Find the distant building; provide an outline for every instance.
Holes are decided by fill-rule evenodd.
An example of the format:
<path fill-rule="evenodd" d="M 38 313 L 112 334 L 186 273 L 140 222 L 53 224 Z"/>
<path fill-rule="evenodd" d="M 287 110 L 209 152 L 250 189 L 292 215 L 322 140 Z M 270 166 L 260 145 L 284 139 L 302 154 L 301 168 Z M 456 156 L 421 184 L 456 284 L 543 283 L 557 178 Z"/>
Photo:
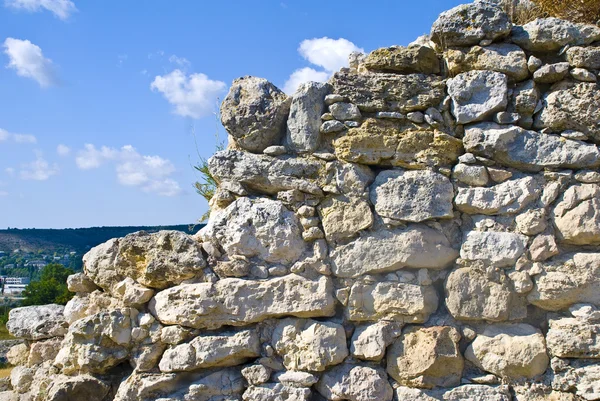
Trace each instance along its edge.
<path fill-rule="evenodd" d="M 11 269 L 15 268 L 15 264 L 8 264 L 3 267 L 7 269 Z"/>
<path fill-rule="evenodd" d="M 26 285 L 30 283 L 30 279 L 27 277 L 6 277 L 2 276 L 0 278 L 5 284 L 16 285 Z"/>
<path fill-rule="evenodd" d="M 3 283 L 3 294 L 18 295 L 22 293 L 30 282 L 30 279 L 26 277 L 6 277 L 2 276 L 0 279 Z"/>
<path fill-rule="evenodd" d="M 29 266 L 35 267 L 39 269 L 43 268 L 49 264 L 45 261 L 41 260 L 31 260 L 33 261 L 28 261 L 25 265 L 26 267 Z"/>

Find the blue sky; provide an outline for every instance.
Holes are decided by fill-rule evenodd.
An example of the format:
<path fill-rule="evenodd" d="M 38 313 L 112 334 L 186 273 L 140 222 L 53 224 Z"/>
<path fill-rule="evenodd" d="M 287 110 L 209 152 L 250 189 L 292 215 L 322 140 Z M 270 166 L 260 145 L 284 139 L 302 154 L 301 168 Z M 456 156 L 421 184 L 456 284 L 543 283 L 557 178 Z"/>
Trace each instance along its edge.
<path fill-rule="evenodd" d="M 214 151 L 217 129 L 223 139 L 226 131 L 216 122 L 215 113 L 232 80 L 243 75 L 261 76 L 290 92 L 301 80 L 322 80 L 344 64 L 348 52 L 359 48 L 367 52 L 383 46 L 405 45 L 428 31 L 439 13 L 462 2 L 453 0 L 387 1 L 362 2 L 344 1 L 206 1 L 38 0 L 0 0 L 0 227 L 51 228 L 126 225 L 188 224 L 197 220 L 208 207 L 192 186 L 197 177 L 192 167 L 199 155 L 209 157 Z"/>

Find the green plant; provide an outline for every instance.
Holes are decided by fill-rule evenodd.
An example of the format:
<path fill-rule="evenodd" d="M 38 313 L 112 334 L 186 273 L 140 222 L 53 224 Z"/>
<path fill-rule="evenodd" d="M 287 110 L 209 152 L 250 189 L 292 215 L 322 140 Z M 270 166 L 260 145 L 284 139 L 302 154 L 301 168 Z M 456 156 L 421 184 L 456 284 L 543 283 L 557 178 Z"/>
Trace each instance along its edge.
<path fill-rule="evenodd" d="M 36 305 L 42 305 L 52 303 L 60 304 L 64 305 L 72 298 L 74 294 L 68 291 L 66 282 L 68 276 L 74 273 L 74 271 L 59 264 L 50 264 L 43 268 L 39 281 L 32 281 L 25 289 L 23 293 L 24 299 L 22 303 L 23 306 Z"/>

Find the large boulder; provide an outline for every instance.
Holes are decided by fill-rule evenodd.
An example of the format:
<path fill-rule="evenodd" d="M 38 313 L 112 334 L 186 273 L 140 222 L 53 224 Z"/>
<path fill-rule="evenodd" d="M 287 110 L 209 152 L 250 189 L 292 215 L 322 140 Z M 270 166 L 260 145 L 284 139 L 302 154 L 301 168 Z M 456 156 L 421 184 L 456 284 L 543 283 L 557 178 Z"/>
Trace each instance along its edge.
<path fill-rule="evenodd" d="M 394 47 L 376 49 L 365 58 L 362 63 L 366 70 L 382 72 L 392 72 L 406 74 L 415 73 L 432 74 L 436 74 L 440 72 L 440 61 L 435 51 L 429 47 L 416 44 L 407 47 L 393 46 Z"/>
<path fill-rule="evenodd" d="M 568 188 L 564 193 L 554 208 L 553 219 L 555 225 L 562 240 L 566 243 L 577 245 L 600 245 L 600 184 L 577 184 Z"/>
<path fill-rule="evenodd" d="M 315 387 L 320 394 L 328 400 L 377 401 L 391 401 L 393 396 L 393 392 L 392 388 L 388 382 L 386 373 L 380 368 L 359 365 L 347 364 L 343 364 L 325 372 Z"/>
<path fill-rule="evenodd" d="M 570 168 L 577 169 L 600 166 L 600 152 L 596 146 L 579 141 L 569 140 L 556 135 L 543 134 L 533 131 L 528 131 L 516 126 L 499 125 L 494 123 L 480 123 L 466 128 L 463 141 L 466 150 L 480 156 L 490 158 L 504 165 L 528 171 L 539 171 L 545 168 Z"/>
<path fill-rule="evenodd" d="M 330 81 L 333 86 L 333 93 L 339 94 L 358 106 L 360 110 L 365 112 L 392 111 L 408 112 L 427 109 L 431 107 L 435 107 L 443 100 L 445 91 L 444 81 L 439 77 L 430 75 L 418 74 L 403 75 L 380 73 L 374 73 L 358 74 L 346 71 L 342 71 L 334 74 Z"/>
<path fill-rule="evenodd" d="M 331 252 L 332 270 L 336 276 L 345 278 L 356 277 L 364 274 L 388 272 L 398 270 L 402 268 L 419 268 L 442 269 L 446 267 L 456 260 L 458 252 L 452 248 L 447 238 L 440 232 L 424 225 L 411 225 L 404 229 L 386 230 L 381 230 L 368 233 L 345 245 L 338 246 Z"/>
<path fill-rule="evenodd" d="M 243 363 L 250 358 L 258 357 L 260 354 L 260 340 L 255 330 L 243 330 L 242 331 L 231 333 L 223 333 L 216 335 L 204 335 L 196 337 L 188 343 L 180 344 L 166 350 L 162 356 L 159 365 L 160 371 L 165 373 L 187 371 L 215 367 L 235 366 Z"/>
<path fill-rule="evenodd" d="M 589 44 L 600 39 L 600 28 L 592 25 L 583 25 L 556 18 L 538 18 L 522 26 L 514 26 L 511 37 L 512 41 L 526 50 L 534 52 L 551 52 L 559 50 L 566 45 L 578 45 Z"/>
<path fill-rule="evenodd" d="M 6 326 L 11 335 L 29 340 L 38 340 L 60 336 L 64 336 L 67 332 L 68 328 L 68 324 L 65 320 L 63 313 L 64 309 L 63 305 L 49 304 L 51 305 L 21 307 L 12 309 L 9 313 L 9 319 Z"/>
<path fill-rule="evenodd" d="M 583 47 L 575 46 L 577 47 L 572 47 L 567 50 L 567 58 L 569 63 L 572 67 L 581 68 L 591 69 L 595 70 L 600 69 L 600 47 Z"/>
<path fill-rule="evenodd" d="M 570 308 L 574 317 L 552 316 L 549 320 L 549 328 L 546 339 L 549 354 L 554 357 L 565 358 L 600 358 L 600 311 L 595 305 L 577 304 Z"/>
<path fill-rule="evenodd" d="M 345 331 L 343 326 L 330 322 L 319 322 L 312 320 L 290 318 L 279 321 L 273 333 L 273 345 L 278 354 L 283 358 L 283 363 L 286 369 L 294 371 L 323 371 L 329 367 L 327 366 L 341 364 L 348 355 Z"/>
<path fill-rule="evenodd" d="M 438 296 L 435 288 L 429 285 L 423 285 L 395 282 L 362 283 L 357 282 L 352 285 L 349 292 L 347 311 L 348 317 L 351 321 L 360 322 L 386 320 L 404 323 L 424 323 L 433 312 L 437 310 L 438 304 Z"/>
<path fill-rule="evenodd" d="M 545 340 L 541 331 L 527 324 L 505 324 L 487 326 L 482 333 L 478 334 L 474 341 L 470 344 L 465 353 L 466 358 L 480 368 L 501 377 L 511 379 L 533 378 L 544 373 L 549 365 L 549 359 L 546 352 Z"/>
<path fill-rule="evenodd" d="M 426 220 L 440 218 L 453 218 L 452 201 L 454 194 L 454 188 L 449 179 L 442 175 L 428 170 L 407 171 L 399 170 L 387 170 L 378 174 L 371 188 L 370 198 L 375 208 L 376 213 L 383 217 L 395 220 L 418 223 Z"/>
<path fill-rule="evenodd" d="M 370 165 L 388 165 L 414 169 L 439 166 L 447 166 L 455 163 L 458 158 L 464 152 L 461 140 L 436 130 L 425 129 L 415 125 L 405 125 L 393 121 L 369 118 L 359 127 L 350 129 L 347 133 L 334 141 L 335 154 L 340 160 Z"/>
<path fill-rule="evenodd" d="M 500 44 L 493 44 L 486 47 L 476 46 L 468 48 L 452 48 L 445 51 L 444 56 L 448 66 L 449 73 L 453 76 L 462 73 L 474 70 L 482 70 L 495 71 L 504 74 L 513 80 L 518 81 L 526 79 L 529 75 L 527 64 L 527 57 L 524 51 L 517 46 L 510 44 L 502 43 Z"/>
<path fill-rule="evenodd" d="M 295 262 L 304 252 L 305 245 L 301 235 L 301 228 L 297 216 L 285 207 L 282 202 L 265 198 L 253 198 L 243 197 L 236 200 L 223 211 L 211 218 L 208 224 L 201 232 L 200 236 L 206 242 L 211 242 L 219 245 L 229 256 L 240 255 L 248 258 L 257 257 L 269 263 L 278 263 L 289 265 Z"/>
<path fill-rule="evenodd" d="M 455 77 L 448 80 L 448 92 L 452 100 L 452 112 L 455 117 L 458 124 L 465 124 L 486 119 L 496 112 L 505 111 L 508 104 L 508 80 L 506 75 L 502 73 L 491 71 L 479 71 L 475 70 L 459 74 Z"/>
<path fill-rule="evenodd" d="M 396 340 L 390 348 L 387 355 L 387 371 L 390 376 L 401 385 L 423 388 L 444 387 L 450 387 L 458 385 L 461 381 L 464 362 L 459 347 L 460 335 L 456 328 L 450 327 L 439 327 L 435 326 L 426 328 L 420 327 L 413 327 L 404 331 L 401 337 Z"/>
<path fill-rule="evenodd" d="M 186 327 L 214 329 L 227 325 L 236 326 L 248 325 L 272 317 L 292 316 L 301 317 L 322 317 L 335 315 L 335 306 L 331 279 L 323 277 L 313 281 L 294 274 L 264 281 L 229 278 L 220 280 L 214 283 L 182 284 L 157 293 L 150 303 L 151 312 L 164 324 L 178 324 Z"/>
<path fill-rule="evenodd" d="M 291 149 L 297 152 L 313 152 L 317 150 L 320 142 L 320 133 L 321 117 L 325 108 L 324 98 L 329 92 L 331 88 L 328 84 L 316 82 L 308 82 L 300 85 L 294 94 L 287 123 L 287 131 L 286 142 Z"/>
<path fill-rule="evenodd" d="M 509 17 L 499 6 L 489 2 L 474 2 L 476 3 L 460 5 L 450 10 L 443 12 L 434 23 L 431 32 L 431 40 L 443 49 L 456 46 L 470 46 L 475 45 L 484 40 L 496 40 L 508 36 L 511 31 L 512 25 Z"/>
<path fill-rule="evenodd" d="M 206 265 L 201 245 L 191 237 L 179 231 L 162 231 L 155 233 L 140 231 L 121 238 L 112 239 L 91 249 L 83 258 L 85 274 L 97 285 L 117 296 L 116 285 L 129 277 L 148 287 L 160 289 L 180 283 L 185 280 L 198 276 L 203 277 L 203 269 Z"/>
<path fill-rule="evenodd" d="M 296 190 L 316 195 L 322 195 L 322 191 L 317 184 L 316 180 L 323 168 L 324 163 L 315 159 L 301 158 L 279 159 L 264 155 L 258 155 L 236 150 L 226 150 L 215 153 L 208 161 L 208 166 L 211 174 L 218 183 L 230 182 L 238 183 L 252 191 L 270 195 L 274 195 L 281 191 Z"/>
<path fill-rule="evenodd" d="M 360 231 L 368 228 L 373 224 L 374 220 L 372 211 L 368 201 L 358 198 L 349 198 L 342 196 L 336 196 L 327 198 L 319 204 L 319 213 L 321 218 L 321 222 L 327 239 L 335 241 L 355 236 Z"/>
<path fill-rule="evenodd" d="M 461 258 L 468 261 L 482 261 L 486 266 L 503 267 L 509 267 L 514 265 L 519 257 L 525 252 L 528 239 L 525 235 L 503 232 L 482 232 L 472 231 L 467 233 L 462 245 L 460 252 Z"/>
<path fill-rule="evenodd" d="M 538 262 L 537 266 L 542 272 L 534 277 L 534 289 L 526 296 L 529 302 L 543 309 L 557 311 L 578 303 L 585 302 L 600 306 L 600 253 L 587 253 L 582 252 L 571 254 L 563 254 L 545 262 Z"/>
<path fill-rule="evenodd" d="M 270 145 L 279 145 L 284 134 L 286 122 L 290 108 L 291 98 L 265 79 L 247 76 L 235 80 L 221 106 L 221 121 L 223 125 L 239 146 L 252 152 L 261 152 Z"/>

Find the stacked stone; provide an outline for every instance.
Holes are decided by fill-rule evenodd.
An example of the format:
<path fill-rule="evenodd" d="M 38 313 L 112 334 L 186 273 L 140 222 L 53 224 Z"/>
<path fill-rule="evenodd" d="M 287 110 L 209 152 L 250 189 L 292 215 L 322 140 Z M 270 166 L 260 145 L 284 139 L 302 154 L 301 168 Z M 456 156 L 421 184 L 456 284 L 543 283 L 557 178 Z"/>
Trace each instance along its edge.
<path fill-rule="evenodd" d="M 600 28 L 549 18 L 514 27 L 505 13 L 493 3 L 478 1 L 442 13 L 429 35 L 406 47 L 379 48 L 368 55 L 352 54 L 349 68 L 336 73 L 328 83 L 306 83 L 290 98 L 264 79 L 246 77 L 236 80 L 222 106 L 221 118 L 230 136 L 229 147 L 209 159 L 210 170 L 218 184 L 208 225 L 193 238 L 177 232 L 138 233 L 100 245 L 84 256 L 84 273 L 69 278 L 69 288 L 78 294 L 55 316 L 36 306 L 12 311 L 8 330 L 29 340 L 13 351 L 12 392 L 0 393 L 0 400 L 226 401 L 341 400 L 363 401 L 420 400 L 568 401 L 600 399 L 600 134 L 600 90 L 595 82 L 600 66 Z"/>

